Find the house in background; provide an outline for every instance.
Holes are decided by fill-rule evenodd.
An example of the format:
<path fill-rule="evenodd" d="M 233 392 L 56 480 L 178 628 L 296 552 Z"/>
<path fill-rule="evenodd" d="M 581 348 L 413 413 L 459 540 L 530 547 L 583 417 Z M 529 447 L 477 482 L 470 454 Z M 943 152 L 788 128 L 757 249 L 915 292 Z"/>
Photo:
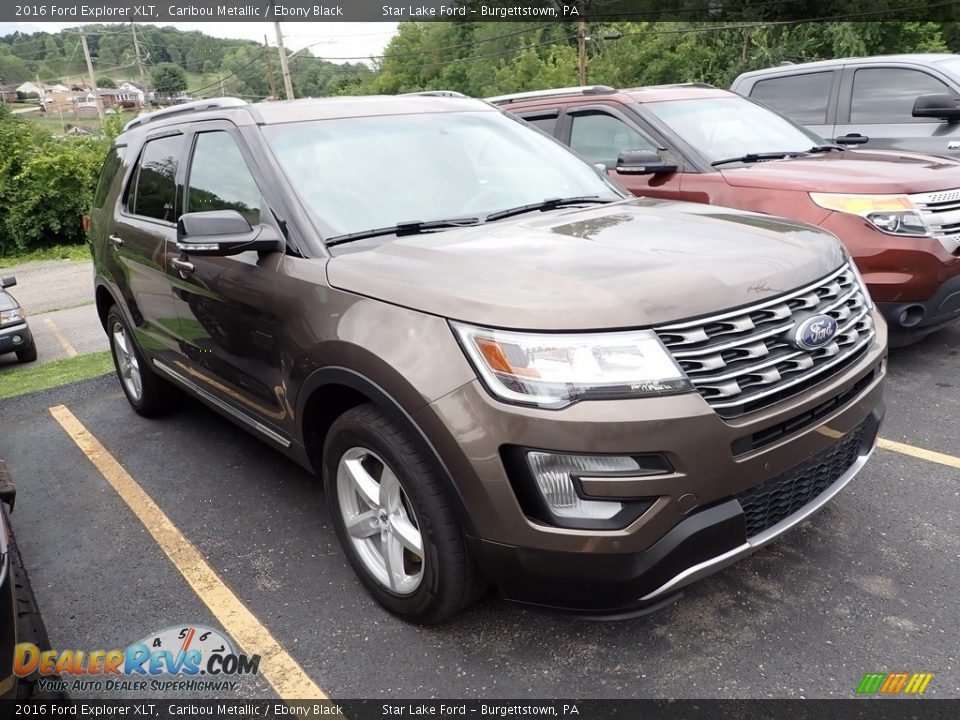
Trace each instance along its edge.
<path fill-rule="evenodd" d="M 146 98 L 146 93 L 142 86 L 138 83 L 130 81 L 126 81 L 119 84 L 117 90 L 130 94 L 135 94 L 136 96 L 135 100 L 139 105 L 143 104 Z"/>
<path fill-rule="evenodd" d="M 99 94 L 104 107 L 109 107 L 118 106 L 131 103 L 138 106 L 141 104 L 141 95 L 136 93 L 118 88 L 116 89 L 103 89 L 99 90 Z"/>
<path fill-rule="evenodd" d="M 45 90 L 43 86 L 28 81 L 23 83 L 16 88 L 16 92 L 22 93 L 25 95 L 35 94 L 37 96 L 42 98 L 45 94 Z"/>
<path fill-rule="evenodd" d="M 17 92 L 17 88 L 13 86 L 0 86 L 0 102 L 16 102 L 18 99 Z"/>

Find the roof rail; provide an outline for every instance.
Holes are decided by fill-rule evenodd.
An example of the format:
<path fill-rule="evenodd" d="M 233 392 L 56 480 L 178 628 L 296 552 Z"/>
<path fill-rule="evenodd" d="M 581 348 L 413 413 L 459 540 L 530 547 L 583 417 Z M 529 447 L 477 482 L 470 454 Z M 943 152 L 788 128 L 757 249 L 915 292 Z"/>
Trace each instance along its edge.
<path fill-rule="evenodd" d="M 431 90 L 429 91 L 423 91 L 406 93 L 402 93 L 402 95 L 409 96 L 422 96 L 441 97 L 464 98 L 470 97 L 458 91 L 450 90 Z"/>
<path fill-rule="evenodd" d="M 616 93 L 617 89 L 603 85 L 592 85 L 590 86 L 580 86 L 525 92 L 489 97 L 485 99 L 489 102 L 497 104 L 529 99 L 568 95 L 604 95 Z"/>
<path fill-rule="evenodd" d="M 157 110 L 133 119 L 124 125 L 124 132 L 132 128 L 143 125 L 158 119 L 182 113 L 192 112 L 209 109 L 241 106 L 249 104 L 244 100 L 233 97 L 219 97 L 214 98 L 192 101 Z"/>

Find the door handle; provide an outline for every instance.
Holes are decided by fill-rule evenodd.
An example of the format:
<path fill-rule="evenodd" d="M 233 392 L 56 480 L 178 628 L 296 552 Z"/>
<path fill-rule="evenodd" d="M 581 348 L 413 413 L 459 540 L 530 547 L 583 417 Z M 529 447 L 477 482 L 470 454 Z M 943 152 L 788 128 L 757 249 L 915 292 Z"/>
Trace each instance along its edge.
<path fill-rule="evenodd" d="M 170 261 L 172 266 L 172 267 L 180 272 L 181 276 L 185 276 L 195 270 L 195 266 L 191 262 L 175 258 Z"/>
<path fill-rule="evenodd" d="M 121 237 L 115 235 L 111 235 L 107 237 L 109 242 L 113 247 L 118 248 L 120 247 L 125 243 Z"/>
<path fill-rule="evenodd" d="M 853 133 L 835 138 L 836 143 L 844 145 L 859 145 L 867 143 L 869 141 L 869 137 L 856 133 Z"/>

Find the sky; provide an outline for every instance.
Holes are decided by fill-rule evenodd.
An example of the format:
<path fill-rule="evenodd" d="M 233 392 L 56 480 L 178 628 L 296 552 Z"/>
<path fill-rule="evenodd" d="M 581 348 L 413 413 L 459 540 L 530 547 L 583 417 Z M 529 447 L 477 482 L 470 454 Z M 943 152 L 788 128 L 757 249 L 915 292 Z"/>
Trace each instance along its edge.
<path fill-rule="evenodd" d="M 290 53 L 311 45 L 310 52 L 319 57 L 365 59 L 372 55 L 380 55 L 396 31 L 397 24 L 388 22 L 285 22 L 281 24 L 286 48 Z M 145 24 L 174 27 L 186 31 L 196 30 L 215 37 L 234 39 L 248 39 L 262 42 L 266 33 L 271 45 L 276 45 L 276 36 L 273 22 L 227 22 L 223 23 L 207 22 L 154 22 Z M 54 33 L 63 29 L 77 26 L 77 22 L 0 23 L 0 37 L 18 31 L 32 34 L 39 31 Z M 127 23 L 108 23 L 104 25 L 127 25 Z"/>

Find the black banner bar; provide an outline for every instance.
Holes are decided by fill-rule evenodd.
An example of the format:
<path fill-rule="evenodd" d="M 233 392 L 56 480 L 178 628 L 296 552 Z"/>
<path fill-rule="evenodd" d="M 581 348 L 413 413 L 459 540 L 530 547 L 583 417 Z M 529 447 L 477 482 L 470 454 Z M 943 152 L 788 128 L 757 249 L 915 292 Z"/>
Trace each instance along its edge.
<path fill-rule="evenodd" d="M 960 715 L 960 699 L 945 700 L 918 697 L 891 699 L 866 698 L 845 700 L 430 700 L 269 701 L 265 700 L 197 701 L 146 700 L 124 701 L 97 700 L 55 701 L 0 701 L 0 718 L 156 718 L 160 720 L 251 718 L 346 718 L 350 720 L 380 720 L 384 718 L 410 720 L 473 718 L 487 720 L 522 718 L 564 718 L 580 720 L 956 720 Z"/>
<path fill-rule="evenodd" d="M 798 0 L 404 0 L 284 0 L 277 2 L 258 0 L 57 0 L 5 1 L 0 4 L 0 21 L 27 22 L 74 22 L 79 25 L 109 22 L 188 21 L 192 22 L 259 21 L 375 22 L 426 21 L 493 22 L 501 21 L 544 22 L 608 21 L 621 20 L 637 21 L 790 22 L 828 20 L 960 20 L 960 0 L 889 0 L 879 3 L 864 3 L 859 0 L 820 0 L 813 2 Z"/>

